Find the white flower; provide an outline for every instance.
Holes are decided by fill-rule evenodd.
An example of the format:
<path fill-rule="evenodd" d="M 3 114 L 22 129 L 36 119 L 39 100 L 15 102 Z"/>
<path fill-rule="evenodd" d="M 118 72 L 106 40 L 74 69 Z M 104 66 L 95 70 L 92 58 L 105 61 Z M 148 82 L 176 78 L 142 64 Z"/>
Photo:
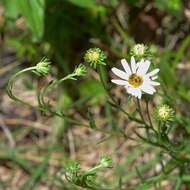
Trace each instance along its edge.
<path fill-rule="evenodd" d="M 147 72 L 150 66 L 151 62 L 148 60 L 141 59 L 141 61 L 136 63 L 134 57 L 131 57 L 131 68 L 125 59 L 123 59 L 122 58 L 121 63 L 125 71 L 120 70 L 114 67 L 113 69 L 112 67 L 112 72 L 121 79 L 118 79 L 110 80 L 114 83 L 119 85 L 123 85 L 128 93 L 132 95 L 141 99 L 142 93 L 152 94 L 151 95 L 155 93 L 156 91 L 154 87 L 160 85 L 160 83 L 155 81 L 154 80 L 158 78 L 157 74 L 159 71 L 159 69 L 155 69 L 152 71 L 148 73 Z"/>

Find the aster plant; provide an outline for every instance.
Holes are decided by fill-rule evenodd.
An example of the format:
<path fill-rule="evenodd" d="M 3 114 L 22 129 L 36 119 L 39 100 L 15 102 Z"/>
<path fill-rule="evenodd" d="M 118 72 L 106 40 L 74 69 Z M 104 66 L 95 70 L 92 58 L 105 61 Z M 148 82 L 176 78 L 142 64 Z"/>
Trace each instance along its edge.
<path fill-rule="evenodd" d="M 129 139 L 144 143 L 161 149 L 161 155 L 163 151 L 165 153 L 170 157 L 165 167 L 169 173 L 176 167 L 181 171 L 190 161 L 190 156 L 179 153 L 184 151 L 184 146 L 183 142 L 174 142 L 172 138 L 174 127 L 174 122 L 178 120 L 172 106 L 165 104 L 158 105 L 158 101 L 154 101 L 161 90 L 162 84 L 159 79 L 159 73 L 160 69 L 154 65 L 150 59 L 151 55 L 148 46 L 141 44 L 136 44 L 129 53 L 130 57 L 129 60 L 122 58 L 120 62 L 123 70 L 119 69 L 115 66 L 111 68 L 107 63 L 104 51 L 96 47 L 88 49 L 84 56 L 84 62 L 75 67 L 73 72 L 59 79 L 55 78 L 44 85 L 38 93 L 38 106 L 36 108 L 43 112 L 51 114 L 53 116 L 57 116 L 73 124 L 94 129 L 110 135 L 116 134 L 128 140 Z M 90 111 L 87 112 L 88 123 L 81 120 L 80 121 L 67 113 L 56 109 L 46 101 L 47 93 L 53 91 L 61 85 L 67 80 L 76 80 L 87 75 L 89 66 L 96 71 L 100 81 L 105 91 L 107 102 L 112 109 L 122 112 L 126 117 L 128 121 L 132 121 L 136 123 L 136 127 L 134 127 L 133 131 L 136 137 L 132 138 L 119 126 L 112 131 L 112 129 L 103 129 L 96 126 L 96 119 Z M 99 185 L 95 181 L 99 170 L 112 167 L 112 159 L 108 156 L 103 156 L 97 164 L 93 167 L 84 171 L 82 171 L 79 164 L 74 164 L 63 172 L 67 181 L 81 187 L 91 189 L 101 189 Z M 37 76 L 44 77 L 50 74 L 51 65 L 49 59 L 43 59 L 34 66 L 21 70 L 11 77 L 8 83 L 7 88 L 8 95 L 14 100 L 30 106 L 33 106 L 31 104 L 26 102 L 17 96 L 15 94 L 13 89 L 15 81 L 21 74 L 29 72 L 35 73 Z M 125 109 L 122 104 L 119 104 L 118 97 L 113 95 L 113 91 L 116 91 L 116 87 L 113 83 L 118 85 L 122 92 L 127 96 L 128 100 L 132 101 L 135 108 L 134 112 Z M 157 176 L 161 178 L 165 175 L 161 172 Z M 109 72 L 115 76 L 110 79 Z M 171 167 L 170 162 L 175 163 Z M 150 110 L 150 106 L 153 111 L 154 115 Z M 143 132 L 140 131 L 141 128 Z"/>

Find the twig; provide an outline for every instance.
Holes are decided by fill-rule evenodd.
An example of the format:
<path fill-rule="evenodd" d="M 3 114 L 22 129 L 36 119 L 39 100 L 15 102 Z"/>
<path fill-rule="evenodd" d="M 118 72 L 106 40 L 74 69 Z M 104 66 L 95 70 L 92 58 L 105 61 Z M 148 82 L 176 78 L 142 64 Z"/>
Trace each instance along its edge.
<path fill-rule="evenodd" d="M 11 147 L 14 148 L 16 144 L 14 139 L 12 135 L 10 130 L 8 128 L 4 123 L 1 117 L 0 118 L 0 126 L 5 134 L 8 140 Z"/>
<path fill-rule="evenodd" d="M 33 127 L 33 128 L 42 130 L 47 132 L 51 132 L 51 129 L 44 125 L 38 122 L 34 121 L 32 121 L 24 119 L 7 118 L 3 118 L 3 122 L 7 125 L 21 125 Z"/>
<path fill-rule="evenodd" d="M 71 130 L 69 130 L 68 133 L 69 146 L 71 157 L 74 161 L 76 157 L 75 151 L 75 147 L 73 135 Z"/>

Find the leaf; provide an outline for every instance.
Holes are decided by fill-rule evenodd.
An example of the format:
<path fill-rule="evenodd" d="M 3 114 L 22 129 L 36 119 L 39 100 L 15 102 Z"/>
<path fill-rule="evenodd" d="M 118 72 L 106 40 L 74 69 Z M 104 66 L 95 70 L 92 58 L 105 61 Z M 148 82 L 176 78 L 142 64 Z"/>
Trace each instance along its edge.
<path fill-rule="evenodd" d="M 114 119 L 114 115 L 113 112 L 112 107 L 107 100 L 105 103 L 105 107 L 106 117 L 108 121 L 108 122 L 112 129 L 116 130 L 117 128 L 116 123 Z"/>
<path fill-rule="evenodd" d="M 20 188 L 20 190 L 24 190 L 29 189 L 27 190 L 31 189 L 34 189 L 34 187 L 40 179 L 43 175 L 44 177 L 44 173 L 48 165 L 48 162 L 50 158 L 48 155 L 47 157 L 45 157 L 44 161 L 35 169 L 33 171 L 31 178 L 29 178 L 27 182 Z"/>
<path fill-rule="evenodd" d="M 180 176 L 179 176 L 176 181 L 175 188 L 174 190 L 180 190 L 181 189 L 181 185 L 182 181 Z"/>
<path fill-rule="evenodd" d="M 170 51 L 166 51 L 161 55 L 160 60 L 160 74 L 159 72 L 160 77 L 163 81 L 166 86 L 170 89 L 174 89 L 177 83 L 175 71 L 175 67 L 172 63 L 171 65 L 172 53 Z"/>
<path fill-rule="evenodd" d="M 165 11 L 171 14 L 172 15 L 176 16 L 176 17 L 180 15 L 182 11 L 182 5 L 181 0 L 172 0 L 168 1 L 162 0 L 156 0 L 155 2 L 155 6 L 161 10 Z M 179 16 L 178 18 L 180 18 Z"/>
<path fill-rule="evenodd" d="M 190 182 L 190 175 L 184 175 L 183 177 L 182 175 L 182 180 L 185 182 Z"/>
<path fill-rule="evenodd" d="M 96 104 L 100 103 L 101 100 L 104 96 L 105 95 L 105 91 L 100 82 L 95 80 L 86 80 L 80 84 L 79 85 L 79 89 L 81 97 L 92 97 L 92 101 L 91 99 L 92 104 Z"/>
<path fill-rule="evenodd" d="M 89 109 L 88 108 L 87 118 L 88 116 L 90 126 L 92 129 L 97 128 L 95 122 L 93 115 Z"/>
<path fill-rule="evenodd" d="M 185 52 L 188 48 L 190 43 L 190 35 L 187 35 L 181 43 L 180 46 L 177 51 L 175 55 L 175 58 L 173 63 L 175 67 L 176 67 L 176 66 L 180 60 L 184 57 L 185 53 Z"/>
<path fill-rule="evenodd" d="M 16 164 L 18 166 L 23 169 L 26 173 L 32 173 L 33 169 L 32 166 L 29 161 L 25 159 L 18 155 L 17 149 L 15 148 L 13 149 L 2 146 L 0 149 L 0 160 L 8 160 L 12 161 L 12 163 Z"/>
<path fill-rule="evenodd" d="M 183 126 L 188 134 L 190 135 L 190 119 L 188 117 L 181 115 L 177 115 L 175 118 L 175 122 L 178 124 Z"/>
<path fill-rule="evenodd" d="M 19 14 L 18 9 L 15 2 L 14 4 L 12 1 L 8 0 L 3 0 L 3 2 L 5 9 L 5 17 L 7 17 L 9 19 L 16 19 L 18 15 Z"/>
<path fill-rule="evenodd" d="M 84 8 L 97 8 L 98 6 L 96 2 L 96 0 L 67 0 L 67 1 L 72 3 L 77 6 Z"/>
<path fill-rule="evenodd" d="M 152 185 L 150 184 L 145 182 L 145 183 L 142 184 L 136 188 L 134 189 L 137 190 L 149 190 L 150 189 Z"/>
<path fill-rule="evenodd" d="M 38 40 L 42 38 L 44 30 L 44 14 L 45 4 L 45 0 L 15 0 L 15 4 L 16 4 L 20 13 L 26 20 L 26 22 L 29 28 L 32 32 L 34 36 L 34 40 Z"/>
<path fill-rule="evenodd" d="M 184 100 L 190 103 L 190 92 L 188 88 L 189 87 L 184 86 L 186 85 L 180 84 L 182 85 L 179 85 L 178 91 L 177 91 L 179 96 Z"/>

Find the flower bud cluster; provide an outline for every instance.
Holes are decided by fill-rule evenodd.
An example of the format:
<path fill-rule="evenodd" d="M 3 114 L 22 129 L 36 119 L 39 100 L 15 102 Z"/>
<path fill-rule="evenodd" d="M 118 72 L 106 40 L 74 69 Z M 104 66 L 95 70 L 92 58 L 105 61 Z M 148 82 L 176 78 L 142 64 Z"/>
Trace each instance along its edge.
<path fill-rule="evenodd" d="M 51 65 L 49 64 L 51 64 L 49 60 L 45 58 L 43 59 L 38 63 L 37 63 L 35 71 L 34 71 L 37 75 L 42 76 L 46 76 L 50 71 Z"/>
<path fill-rule="evenodd" d="M 89 48 L 91 49 L 87 50 L 84 56 L 84 60 L 85 62 L 90 64 L 90 66 L 93 66 L 91 67 L 96 68 L 98 64 L 99 65 L 105 65 L 104 60 L 106 59 L 106 55 L 105 54 L 100 48 Z"/>

